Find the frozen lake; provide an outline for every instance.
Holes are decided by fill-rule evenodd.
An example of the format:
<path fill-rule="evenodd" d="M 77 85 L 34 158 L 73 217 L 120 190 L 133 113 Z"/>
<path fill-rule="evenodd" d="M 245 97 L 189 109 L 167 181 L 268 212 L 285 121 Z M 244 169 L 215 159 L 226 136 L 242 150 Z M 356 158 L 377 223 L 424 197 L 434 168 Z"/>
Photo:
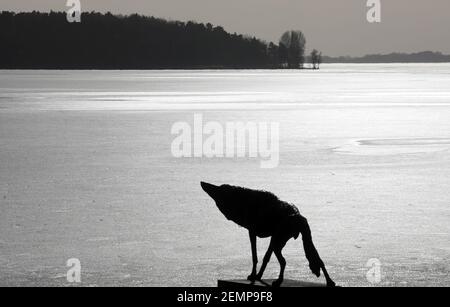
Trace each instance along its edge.
<path fill-rule="evenodd" d="M 68 286 L 66 260 L 76 258 L 82 262 L 82 286 L 215 286 L 218 279 L 247 277 L 251 268 L 250 246 L 246 231 L 227 221 L 200 187 L 199 182 L 226 183 L 269 190 L 285 200 L 295 203 L 311 223 L 315 243 L 333 279 L 342 286 L 371 286 L 366 277 L 368 260 L 376 258 L 381 262 L 381 286 L 449 286 L 450 242 L 450 64 L 324 65 L 320 71 L 0 71 L 0 286 Z M 196 158 L 176 159 L 171 153 L 171 126 L 177 122 L 193 122 L 194 114 L 201 114 L 206 121 L 276 122 L 280 124 L 279 167 L 262 170 L 258 159 Z M 317 281 L 309 271 L 300 241 L 290 241 L 284 252 L 287 261 L 286 278 Z M 279 267 L 274 256 L 265 277 L 277 277 Z M 262 257 L 268 242 L 260 239 L 258 254 Z"/>

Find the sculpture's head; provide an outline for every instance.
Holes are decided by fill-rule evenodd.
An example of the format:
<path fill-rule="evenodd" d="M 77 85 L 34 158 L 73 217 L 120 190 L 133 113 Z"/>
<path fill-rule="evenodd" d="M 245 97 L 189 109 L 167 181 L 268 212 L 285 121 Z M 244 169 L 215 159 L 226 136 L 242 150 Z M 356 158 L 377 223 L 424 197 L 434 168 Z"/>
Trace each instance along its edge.
<path fill-rule="evenodd" d="M 229 206 L 235 202 L 229 200 L 232 200 L 233 196 L 232 191 L 230 194 L 229 186 L 224 185 L 220 186 L 216 186 L 205 182 L 201 182 L 201 187 L 214 201 L 219 210 L 229 219 L 235 217 L 233 213 L 233 206 Z"/>
<path fill-rule="evenodd" d="M 228 220 L 231 220 L 236 222 L 241 220 L 245 214 L 246 203 L 245 199 L 247 191 L 245 189 L 237 187 L 224 184 L 225 185 L 217 186 L 203 182 L 201 182 L 201 186 L 204 191 L 213 199 L 217 207 Z"/>
<path fill-rule="evenodd" d="M 210 184 L 209 183 L 201 182 L 201 186 L 204 191 L 213 199 L 217 202 L 216 203 L 221 201 L 223 197 L 222 198 L 222 194 L 221 187 Z"/>

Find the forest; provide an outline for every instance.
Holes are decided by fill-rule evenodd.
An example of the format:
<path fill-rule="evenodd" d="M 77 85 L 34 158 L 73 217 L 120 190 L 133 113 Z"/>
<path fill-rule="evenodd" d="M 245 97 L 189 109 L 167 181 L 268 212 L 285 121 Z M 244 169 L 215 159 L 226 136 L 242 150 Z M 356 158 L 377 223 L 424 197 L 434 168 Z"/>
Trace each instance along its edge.
<path fill-rule="evenodd" d="M 64 12 L 54 12 L 46 13 L 38 12 L 24 13 L 0 12 L 0 68 L 7 69 L 185 69 L 208 68 L 302 68 L 305 60 L 304 54 L 306 40 L 300 31 L 289 31 L 284 34 L 278 44 L 270 43 L 251 37 L 225 31 L 222 27 L 193 22 L 169 21 L 162 19 L 134 14 L 125 16 L 92 12 L 82 14 L 81 23 L 68 23 Z"/>

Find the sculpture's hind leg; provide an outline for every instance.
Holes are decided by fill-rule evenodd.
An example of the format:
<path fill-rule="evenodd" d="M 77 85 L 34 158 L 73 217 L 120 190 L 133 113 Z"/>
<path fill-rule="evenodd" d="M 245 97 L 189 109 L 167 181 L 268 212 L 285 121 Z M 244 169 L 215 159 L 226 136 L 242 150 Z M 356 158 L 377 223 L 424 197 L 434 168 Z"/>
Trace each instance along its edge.
<path fill-rule="evenodd" d="M 247 279 L 252 282 L 257 280 L 257 276 L 256 272 L 258 260 L 257 253 L 257 248 L 256 244 L 257 238 L 255 234 L 251 231 L 249 231 L 249 235 L 251 244 L 252 258 L 252 270 L 251 275 L 249 275 Z"/>
<path fill-rule="evenodd" d="M 334 287 L 336 286 L 335 282 L 331 279 L 325 267 L 325 265 L 323 265 L 322 268 L 322 270 L 326 279 L 327 287 Z"/>
<path fill-rule="evenodd" d="M 280 286 L 282 282 L 284 277 L 284 273 L 286 262 L 281 252 L 284 247 L 289 239 L 288 237 L 282 236 L 273 236 L 270 243 L 269 247 L 264 257 L 262 265 L 259 272 L 257 276 L 257 280 L 261 280 L 267 265 L 270 260 L 272 253 L 274 252 L 280 264 L 280 274 L 278 280 L 273 283 L 273 286 L 276 287 Z"/>
<path fill-rule="evenodd" d="M 270 260 L 271 256 L 273 252 L 273 243 L 274 239 L 272 236 L 272 238 L 267 251 L 263 259 L 263 262 L 258 274 L 257 275 L 257 280 L 261 280 L 267 265 Z"/>
<path fill-rule="evenodd" d="M 283 237 L 274 237 L 274 252 L 279 262 L 280 266 L 280 271 L 279 276 L 277 280 L 273 282 L 272 286 L 275 287 L 279 287 L 282 283 L 284 279 L 284 273 L 286 265 L 286 261 L 282 254 L 282 250 L 285 246 L 289 238 Z"/>

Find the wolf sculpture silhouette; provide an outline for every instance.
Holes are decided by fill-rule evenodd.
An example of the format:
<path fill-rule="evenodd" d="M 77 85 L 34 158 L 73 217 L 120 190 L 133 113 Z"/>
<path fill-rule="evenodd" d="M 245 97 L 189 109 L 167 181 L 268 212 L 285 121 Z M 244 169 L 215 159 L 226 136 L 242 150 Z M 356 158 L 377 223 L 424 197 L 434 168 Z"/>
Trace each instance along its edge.
<path fill-rule="evenodd" d="M 286 265 L 286 261 L 282 254 L 282 250 L 291 238 L 297 239 L 301 233 L 302 237 L 304 250 L 312 273 L 319 277 L 322 269 L 328 287 L 334 287 L 335 284 L 330 277 L 313 243 L 310 228 L 308 224 L 307 219 L 303 217 L 295 206 L 280 200 L 272 193 L 264 191 L 260 191 L 227 185 L 217 186 L 207 183 L 201 182 L 202 189 L 215 201 L 217 206 L 227 219 L 232 221 L 245 228 L 249 231 L 251 245 L 253 265 L 251 274 L 248 276 L 248 280 L 253 281 L 261 280 L 267 265 L 274 252 L 280 264 L 280 273 L 278 278 L 271 286 L 278 287 L 282 284 Z M 257 264 L 258 260 L 256 243 L 257 237 L 264 238 L 271 237 L 270 245 L 265 255 L 259 272 L 257 274 Z"/>

